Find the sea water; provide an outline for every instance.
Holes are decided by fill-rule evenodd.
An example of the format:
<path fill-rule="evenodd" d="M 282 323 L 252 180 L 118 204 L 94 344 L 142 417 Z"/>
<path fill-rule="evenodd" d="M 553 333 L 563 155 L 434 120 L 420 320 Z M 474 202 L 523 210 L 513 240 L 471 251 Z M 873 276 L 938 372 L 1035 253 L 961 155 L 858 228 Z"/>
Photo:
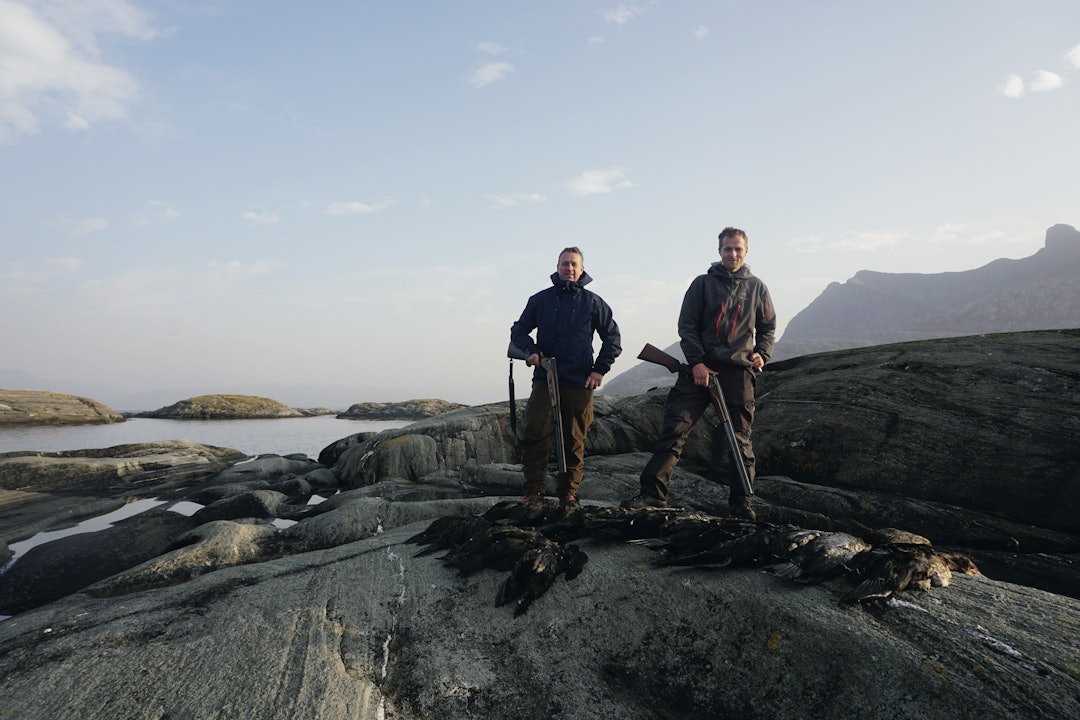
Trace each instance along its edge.
<path fill-rule="evenodd" d="M 252 456 L 269 453 L 283 455 L 298 453 L 317 459 L 321 450 L 340 439 L 359 432 L 374 432 L 403 427 L 411 421 L 377 421 L 344 419 L 328 415 L 314 417 L 243 420 L 185 420 L 134 418 L 121 423 L 48 427 L 0 428 L 0 453 L 16 451 L 38 451 L 45 452 L 105 448 L 126 444 L 153 442 L 167 440 L 186 440 L 202 444 L 235 449 Z"/>

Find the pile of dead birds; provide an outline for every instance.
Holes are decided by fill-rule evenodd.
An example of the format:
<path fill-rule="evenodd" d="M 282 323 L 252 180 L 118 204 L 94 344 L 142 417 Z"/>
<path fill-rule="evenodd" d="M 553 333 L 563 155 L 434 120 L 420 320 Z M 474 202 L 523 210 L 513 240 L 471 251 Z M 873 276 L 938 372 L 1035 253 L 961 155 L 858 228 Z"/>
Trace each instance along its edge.
<path fill-rule="evenodd" d="M 499 502 L 480 515 L 453 515 L 439 518 L 406 542 L 425 546 L 415 556 L 447 551 L 439 559 L 465 577 L 484 568 L 509 573 L 496 594 L 495 605 L 515 604 L 515 617 L 525 613 L 532 602 L 550 588 L 561 574 L 569 581 L 581 573 L 589 557 L 575 542 L 587 538 L 640 543 L 656 551 L 656 565 L 712 567 L 768 567 L 778 578 L 801 583 L 814 583 L 847 576 L 855 586 L 840 598 L 842 604 L 880 602 L 904 591 L 948 586 L 953 571 L 980 576 L 975 564 L 964 555 L 936 550 L 927 538 L 895 528 L 867 529 L 859 534 L 801 528 L 790 524 L 777 525 L 729 517 L 717 517 L 680 508 L 629 509 L 609 506 L 562 507 L 550 499 Z"/>

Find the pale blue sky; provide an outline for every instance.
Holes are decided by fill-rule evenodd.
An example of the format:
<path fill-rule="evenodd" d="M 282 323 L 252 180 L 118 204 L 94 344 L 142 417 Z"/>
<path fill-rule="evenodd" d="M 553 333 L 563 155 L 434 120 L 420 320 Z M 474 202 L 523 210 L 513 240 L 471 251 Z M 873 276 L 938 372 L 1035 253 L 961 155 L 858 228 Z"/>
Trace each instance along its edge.
<path fill-rule="evenodd" d="M 529 295 L 547 286 L 561 247 L 580 245 L 595 289 L 612 305 L 626 345 L 612 375 L 631 367 L 643 343 L 673 343 L 679 303 L 690 280 L 716 259 L 716 234 L 730 224 L 750 235 L 749 266 L 769 284 L 783 324 L 824 290 L 862 270 L 928 273 L 972 269 L 999 257 L 1026 257 L 1040 248 L 1049 225 L 1080 223 L 1080 3 L 1073 0 L 754 1 L 546 2 L 502 0 L 361 2 L 236 0 L 0 0 L 0 368 L 29 372 L 116 405 L 115 394 L 170 387 L 193 394 L 285 386 L 358 385 L 338 403 L 434 396 L 472 404 L 505 398 L 507 334 Z"/>

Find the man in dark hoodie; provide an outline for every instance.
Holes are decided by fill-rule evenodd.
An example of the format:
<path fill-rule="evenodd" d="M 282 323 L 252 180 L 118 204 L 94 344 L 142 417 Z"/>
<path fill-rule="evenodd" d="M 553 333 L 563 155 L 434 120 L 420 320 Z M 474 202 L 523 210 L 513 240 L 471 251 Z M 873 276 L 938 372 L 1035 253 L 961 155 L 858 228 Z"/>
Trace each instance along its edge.
<path fill-rule="evenodd" d="M 755 372 L 762 369 L 772 353 L 776 323 L 775 311 L 767 288 L 744 264 L 748 249 L 748 238 L 742 230 L 728 226 L 719 235 L 720 262 L 712 264 L 707 273 L 696 278 L 685 294 L 678 322 L 680 345 L 693 374 L 680 373 L 666 400 L 662 430 L 654 448 L 654 454 L 641 473 L 639 495 L 623 503 L 624 507 L 663 507 L 667 505 L 670 478 L 680 459 L 685 442 L 695 424 L 710 404 L 709 381 L 711 375 L 718 375 L 748 477 L 753 481 L 755 461 L 751 440 L 751 432 L 755 408 Z M 729 474 L 729 507 L 732 515 L 755 520 L 751 496 L 744 495 L 739 485 L 736 467 Z M 723 428 L 719 426 L 714 434 L 710 477 L 715 482 L 723 482 L 728 446 Z"/>
<path fill-rule="evenodd" d="M 570 246 L 560 253 L 556 272 L 551 275 L 552 286 L 530 297 L 521 316 L 511 329 L 511 342 L 526 355 L 526 364 L 535 368 L 532 389 L 526 411 L 522 458 L 526 500 L 544 496 L 549 445 L 553 422 L 545 370 L 540 364 L 541 356 L 556 359 L 567 471 L 557 476 L 557 492 L 562 505 L 577 506 L 576 498 L 583 475 L 585 437 L 593 419 L 593 393 L 621 351 L 621 336 L 610 307 L 601 297 L 583 287 L 593 279 L 585 272 L 581 250 Z M 593 333 L 600 336 L 602 346 L 594 362 Z M 529 334 L 535 329 L 537 334 L 535 343 Z"/>

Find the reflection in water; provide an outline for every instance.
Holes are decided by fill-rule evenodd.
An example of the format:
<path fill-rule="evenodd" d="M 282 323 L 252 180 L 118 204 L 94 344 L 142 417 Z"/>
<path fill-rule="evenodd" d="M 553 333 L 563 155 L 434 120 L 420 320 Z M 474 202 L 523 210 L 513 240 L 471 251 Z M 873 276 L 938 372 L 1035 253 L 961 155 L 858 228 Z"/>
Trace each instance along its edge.
<path fill-rule="evenodd" d="M 141 513 L 165 503 L 155 498 L 135 501 L 127 504 L 123 507 L 109 513 L 89 519 L 71 527 L 53 531 L 43 531 L 26 540 L 10 544 L 9 549 L 13 552 L 13 556 L 0 569 L 0 573 L 7 571 L 15 562 L 18 558 L 32 548 L 57 539 L 74 535 L 99 531 L 111 527 L 113 523 Z"/>

